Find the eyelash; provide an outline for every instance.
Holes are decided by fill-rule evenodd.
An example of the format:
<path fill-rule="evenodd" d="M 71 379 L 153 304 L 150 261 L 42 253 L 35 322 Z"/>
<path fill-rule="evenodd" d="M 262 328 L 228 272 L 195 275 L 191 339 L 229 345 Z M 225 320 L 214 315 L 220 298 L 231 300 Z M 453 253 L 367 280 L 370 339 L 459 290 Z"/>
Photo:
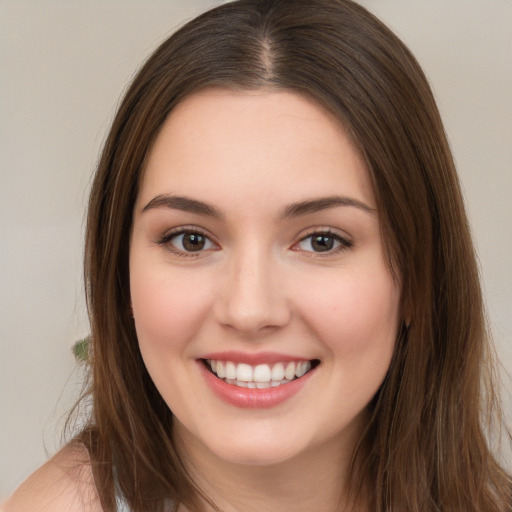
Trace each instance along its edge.
<path fill-rule="evenodd" d="M 306 240 L 311 239 L 312 244 L 314 237 L 322 237 L 332 239 L 339 244 L 336 248 L 330 249 L 324 252 L 320 251 L 305 251 L 305 252 L 313 254 L 317 257 L 325 257 L 345 251 L 349 249 L 353 246 L 353 242 L 345 238 L 329 229 L 316 229 L 303 237 L 302 237 L 296 245 L 300 244 Z"/>
<path fill-rule="evenodd" d="M 201 237 L 210 242 L 211 244 L 216 245 L 211 239 L 211 238 L 202 231 L 194 228 L 180 227 L 165 234 L 155 242 L 159 245 L 166 246 L 167 250 L 180 257 L 189 258 L 198 257 L 204 250 L 192 251 L 184 251 L 177 248 L 172 245 L 171 240 L 181 235 L 196 235 Z"/>
<path fill-rule="evenodd" d="M 186 251 L 178 249 L 169 242 L 180 235 L 196 235 L 201 237 L 210 242 L 211 244 L 216 245 L 203 231 L 193 228 L 180 227 L 164 235 L 155 242 L 159 245 L 164 246 L 172 253 L 180 257 L 189 258 L 198 257 L 205 251 L 201 249 L 197 251 Z M 326 250 L 325 252 L 321 251 L 302 251 L 313 254 L 317 257 L 324 257 L 339 253 L 347 250 L 354 246 L 352 242 L 328 229 L 316 229 L 300 239 L 294 246 L 294 247 L 314 237 L 322 237 L 332 239 L 339 244 L 336 248 Z"/>

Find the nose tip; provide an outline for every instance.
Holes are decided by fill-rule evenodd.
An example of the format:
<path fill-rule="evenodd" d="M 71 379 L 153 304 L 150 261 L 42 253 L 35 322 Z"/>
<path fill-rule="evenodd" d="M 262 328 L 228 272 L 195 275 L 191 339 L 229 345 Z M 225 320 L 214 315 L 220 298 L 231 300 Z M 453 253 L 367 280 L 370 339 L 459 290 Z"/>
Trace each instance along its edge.
<path fill-rule="evenodd" d="M 223 324 L 232 328 L 242 333 L 249 334 L 254 334 L 275 329 L 286 324 L 286 320 L 285 315 L 277 314 L 277 310 L 269 307 L 269 304 L 256 304 L 253 302 L 249 303 L 246 301 L 239 301 L 234 306 L 233 303 L 224 317 Z"/>
<path fill-rule="evenodd" d="M 250 264 L 237 265 L 229 274 L 228 278 L 224 283 L 220 298 L 217 302 L 217 319 L 223 325 L 246 335 L 253 335 L 277 329 L 287 324 L 290 318 L 290 308 L 286 297 L 284 288 L 279 281 L 278 272 L 272 272 L 270 261 L 264 261 L 258 264 L 253 260 Z"/>

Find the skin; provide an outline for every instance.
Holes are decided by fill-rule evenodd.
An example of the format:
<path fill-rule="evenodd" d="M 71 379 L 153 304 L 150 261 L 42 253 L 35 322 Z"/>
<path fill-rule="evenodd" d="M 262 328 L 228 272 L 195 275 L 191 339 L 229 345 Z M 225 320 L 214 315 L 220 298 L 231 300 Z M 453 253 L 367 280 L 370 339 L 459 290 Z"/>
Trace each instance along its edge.
<path fill-rule="evenodd" d="M 343 496 L 346 468 L 364 421 L 365 408 L 381 384 L 389 366 L 400 321 L 400 285 L 391 276 L 385 260 L 371 179 L 362 156 L 333 115 L 296 93 L 263 91 L 238 93 L 221 90 L 207 90 L 192 95 L 177 106 L 164 125 L 148 158 L 134 212 L 130 254 L 130 281 L 133 312 L 141 352 L 150 375 L 176 417 L 174 435 L 193 477 L 224 511 L 336 510 Z M 272 352 L 321 362 L 298 393 L 279 405 L 263 409 L 242 409 L 220 399 L 206 383 L 198 361 L 208 353 L 229 350 L 245 353 Z M 344 198 L 344 203 L 290 215 L 290 205 L 335 196 Z M 154 198 L 182 196 L 209 205 L 210 211 L 193 211 L 178 204 Z M 202 250 L 192 251 L 184 247 L 182 235 L 192 231 L 206 238 Z M 312 244 L 311 234 L 323 233 L 334 246 L 324 253 Z"/>
<path fill-rule="evenodd" d="M 102 508 L 94 485 L 94 481 L 90 467 L 89 457 L 84 447 L 72 446 L 67 446 L 36 471 L 24 482 L 4 505 L 3 512 L 32 512 L 36 510 L 42 512 L 102 512 Z"/>

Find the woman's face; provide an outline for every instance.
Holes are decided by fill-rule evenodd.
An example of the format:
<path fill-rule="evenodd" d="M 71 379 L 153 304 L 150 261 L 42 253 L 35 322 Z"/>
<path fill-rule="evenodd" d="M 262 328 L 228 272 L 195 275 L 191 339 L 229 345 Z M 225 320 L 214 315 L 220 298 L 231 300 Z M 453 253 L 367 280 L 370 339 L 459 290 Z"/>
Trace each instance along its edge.
<path fill-rule="evenodd" d="M 362 425 L 363 411 L 381 384 L 389 366 L 400 320 L 400 286 L 391 276 L 385 260 L 371 180 L 363 158 L 334 117 L 314 103 L 292 92 L 235 92 L 208 90 L 189 96 L 170 114 L 149 156 L 135 208 L 130 254 L 130 281 L 133 312 L 142 356 L 154 383 L 175 416 L 175 435 L 193 443 L 198 453 L 237 463 L 262 465 L 281 462 L 328 447 L 327 454 L 350 449 Z"/>

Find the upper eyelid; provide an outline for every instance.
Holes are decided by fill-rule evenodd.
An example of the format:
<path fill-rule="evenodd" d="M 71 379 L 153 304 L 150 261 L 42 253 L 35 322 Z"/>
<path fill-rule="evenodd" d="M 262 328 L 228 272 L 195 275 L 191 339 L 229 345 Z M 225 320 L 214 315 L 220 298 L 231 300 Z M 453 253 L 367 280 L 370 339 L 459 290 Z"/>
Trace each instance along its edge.
<path fill-rule="evenodd" d="M 164 234 L 158 239 L 169 239 L 176 236 L 187 233 L 192 233 L 204 236 L 214 243 L 218 245 L 218 242 L 216 242 L 215 237 L 208 232 L 210 231 L 194 226 L 177 226 L 179 227 L 172 228 L 164 232 Z"/>
<path fill-rule="evenodd" d="M 324 234 L 338 238 L 343 240 L 352 244 L 353 242 L 352 236 L 347 233 L 334 228 L 328 227 L 312 227 L 307 230 L 303 231 L 302 234 L 297 235 L 298 240 L 302 241 L 311 236 L 320 234 Z"/>

